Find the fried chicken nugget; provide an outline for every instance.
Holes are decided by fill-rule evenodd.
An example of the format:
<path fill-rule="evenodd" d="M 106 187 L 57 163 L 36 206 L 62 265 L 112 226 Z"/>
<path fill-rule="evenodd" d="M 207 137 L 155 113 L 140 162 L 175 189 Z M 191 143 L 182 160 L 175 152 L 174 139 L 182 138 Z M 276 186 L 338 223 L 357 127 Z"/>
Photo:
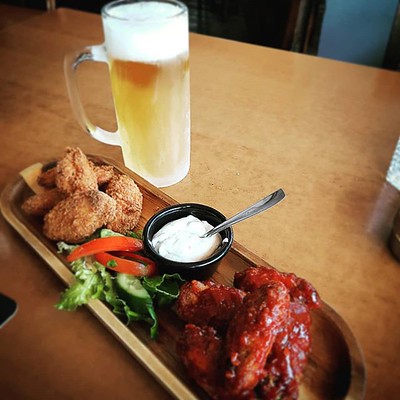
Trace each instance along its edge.
<path fill-rule="evenodd" d="M 89 162 L 90 166 L 93 170 L 96 176 L 98 186 L 104 185 L 104 184 L 108 183 L 110 179 L 114 176 L 114 170 L 113 166 L 109 165 L 97 165 L 90 161 Z M 42 171 L 38 178 L 38 182 L 40 186 L 48 188 L 52 188 L 56 186 L 56 180 L 57 170 L 56 165 L 49 169 Z"/>
<path fill-rule="evenodd" d="M 56 162 L 55 162 L 43 167 L 41 172 L 37 179 L 38 184 L 43 187 L 48 188 L 55 188 L 56 186 Z"/>
<path fill-rule="evenodd" d="M 81 150 L 80 148 L 75 148 L 67 147 L 65 156 L 57 163 L 56 178 L 56 185 L 63 193 L 70 194 L 78 192 L 83 192 L 93 190 L 97 190 L 98 188 L 96 175 L 89 162 L 85 154 Z"/>
<path fill-rule="evenodd" d="M 96 190 L 74 193 L 56 205 L 50 212 L 45 215 L 43 229 L 44 233 L 49 239 L 59 241 L 61 240 L 70 243 L 80 243 L 86 238 L 93 234 L 95 230 L 105 225 L 110 220 L 114 218 L 116 210 L 116 202 L 106 194 Z"/>
<path fill-rule="evenodd" d="M 114 170 L 113 166 L 109 165 L 98 165 L 94 164 L 91 160 L 89 163 L 96 174 L 98 187 L 105 184 L 109 182 L 114 175 Z"/>
<path fill-rule="evenodd" d="M 21 207 L 25 213 L 32 215 L 43 216 L 54 207 L 54 206 L 65 198 L 65 194 L 64 194 L 56 188 L 53 188 L 37 194 L 31 196 L 25 200 Z"/>
<path fill-rule="evenodd" d="M 107 223 L 107 228 L 120 233 L 125 234 L 129 231 L 135 228 L 139 220 L 142 210 L 143 198 L 142 194 L 133 179 L 128 176 L 123 174 L 119 174 L 111 178 L 106 189 L 106 193 L 116 201 L 117 205 L 116 213 L 114 218 Z"/>

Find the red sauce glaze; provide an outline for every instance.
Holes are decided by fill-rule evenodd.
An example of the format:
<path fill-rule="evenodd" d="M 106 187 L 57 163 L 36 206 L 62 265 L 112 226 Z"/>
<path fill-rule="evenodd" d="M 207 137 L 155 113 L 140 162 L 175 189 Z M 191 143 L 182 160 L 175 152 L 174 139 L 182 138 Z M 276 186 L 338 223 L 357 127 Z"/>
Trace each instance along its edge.
<path fill-rule="evenodd" d="M 184 284 L 181 289 L 181 292 L 176 304 L 176 309 L 177 313 L 185 322 L 195 324 L 201 326 L 211 326 L 220 330 L 224 330 L 237 311 L 237 309 L 241 306 L 246 293 L 236 288 L 229 287 L 222 285 L 215 284 L 210 281 L 206 281 L 202 283 L 197 281 L 192 281 Z"/>
<path fill-rule="evenodd" d="M 259 267 L 251 267 L 243 271 L 236 273 L 234 277 L 234 286 L 242 290 L 249 292 L 253 291 L 262 285 L 270 281 L 278 281 L 283 283 L 288 289 L 292 300 L 306 304 L 309 309 L 318 308 L 320 305 L 320 298 L 315 288 L 306 280 L 298 277 L 292 273 L 286 273 L 280 272 L 271 267 L 261 266 Z"/>
<path fill-rule="evenodd" d="M 180 317 L 189 323 L 178 342 L 178 353 L 187 369 L 189 374 L 213 399 L 222 400 L 264 399 L 269 400 L 293 400 L 298 398 L 299 392 L 298 388 L 306 365 L 311 346 L 310 330 L 311 324 L 310 310 L 320 306 L 320 300 L 317 292 L 311 284 L 294 274 L 282 273 L 271 267 L 252 267 L 235 274 L 233 288 L 207 281 L 203 282 L 194 281 L 184 284 L 176 308 Z"/>
<path fill-rule="evenodd" d="M 277 335 L 271 352 L 265 366 L 266 376 L 259 384 L 258 390 L 260 398 L 269 400 L 280 399 L 298 399 L 298 385 L 301 379 L 307 360 L 307 356 L 310 350 L 310 334 L 311 318 L 309 310 L 305 305 L 294 302 L 290 302 L 290 314 L 286 323 Z"/>
<path fill-rule="evenodd" d="M 225 374 L 225 390 L 233 395 L 237 395 L 245 391 L 251 390 L 256 387 L 261 378 L 265 376 L 265 364 L 278 333 L 287 320 L 290 301 L 287 288 L 280 282 L 271 281 L 247 295 L 242 306 L 238 311 L 229 325 L 226 337 L 226 353 L 228 360 L 228 368 Z"/>

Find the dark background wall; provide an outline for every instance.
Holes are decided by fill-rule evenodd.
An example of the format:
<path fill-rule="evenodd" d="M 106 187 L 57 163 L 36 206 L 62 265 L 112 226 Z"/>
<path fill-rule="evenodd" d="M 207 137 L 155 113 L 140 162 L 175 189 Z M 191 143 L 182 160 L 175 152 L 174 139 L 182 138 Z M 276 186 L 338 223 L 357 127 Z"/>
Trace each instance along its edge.
<path fill-rule="evenodd" d="M 388 43 L 397 9 L 399 3 L 398 0 L 328 0 L 326 6 L 325 14 L 321 32 L 318 55 L 324 57 L 378 67 L 382 66 L 384 61 L 386 48 Z"/>
<path fill-rule="evenodd" d="M 323 57 L 372 66 L 398 69 L 400 56 L 400 45 L 392 46 L 391 53 L 393 60 L 389 63 L 385 58 L 400 0 L 182 0 L 189 7 L 190 31 L 256 44 L 305 52 Z M 294 46 L 293 41 L 297 15 L 302 11 L 299 5 L 304 3 L 319 4 L 319 10 L 308 16 L 316 32 L 312 46 Z M 56 0 L 57 7 L 68 7 L 98 13 L 107 0 Z M 46 0 L 0 0 L 3 3 L 46 10 Z M 300 41 L 304 41 L 303 36 Z"/>

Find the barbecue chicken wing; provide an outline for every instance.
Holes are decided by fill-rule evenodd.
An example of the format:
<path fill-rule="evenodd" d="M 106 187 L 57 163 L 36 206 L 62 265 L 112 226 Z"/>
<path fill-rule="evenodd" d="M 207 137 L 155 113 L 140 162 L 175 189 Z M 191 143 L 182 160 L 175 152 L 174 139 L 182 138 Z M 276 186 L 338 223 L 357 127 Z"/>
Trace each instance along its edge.
<path fill-rule="evenodd" d="M 277 281 L 281 282 L 286 286 L 290 293 L 291 299 L 307 305 L 309 309 L 318 308 L 320 305 L 320 301 L 319 296 L 315 288 L 308 282 L 304 279 L 299 277 L 292 273 L 286 273 L 280 272 L 271 267 L 261 266 L 256 267 L 250 267 L 243 271 L 236 273 L 234 277 L 234 286 L 245 291 L 250 292 L 258 288 L 269 281 Z"/>
<path fill-rule="evenodd" d="M 217 329 L 225 329 L 242 303 L 246 293 L 238 289 L 217 284 L 210 281 L 201 282 L 197 281 L 191 281 L 185 283 L 181 288 L 180 295 L 176 304 L 177 313 L 185 322 L 195 324 L 201 326 L 209 325 Z"/>
<path fill-rule="evenodd" d="M 247 295 L 244 300 L 243 304 L 229 324 L 226 339 L 227 370 L 225 374 L 225 389 L 234 395 L 254 389 L 258 383 L 265 375 L 265 365 L 276 336 L 288 317 L 290 300 L 287 288 L 281 282 L 271 281 Z"/>

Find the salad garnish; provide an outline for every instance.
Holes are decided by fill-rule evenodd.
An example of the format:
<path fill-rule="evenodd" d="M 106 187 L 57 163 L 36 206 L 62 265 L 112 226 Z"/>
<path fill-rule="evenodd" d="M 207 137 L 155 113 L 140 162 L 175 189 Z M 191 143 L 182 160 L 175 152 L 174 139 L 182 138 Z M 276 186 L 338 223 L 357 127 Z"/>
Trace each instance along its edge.
<path fill-rule="evenodd" d="M 138 253 L 144 247 L 138 233 L 125 236 L 106 229 L 101 229 L 94 238 L 80 245 L 73 245 L 63 242 L 57 242 L 59 251 L 68 253 L 67 259 L 75 276 L 75 282 L 61 294 L 60 300 L 56 305 L 57 309 L 71 311 L 75 310 L 80 306 L 88 303 L 92 299 L 98 299 L 108 304 L 114 313 L 125 317 L 128 324 L 132 321 L 144 321 L 150 325 L 150 338 L 156 339 L 158 331 L 158 323 L 155 308 L 168 306 L 179 296 L 181 284 L 185 281 L 177 274 L 167 274 L 157 275 L 155 262 Z"/>

